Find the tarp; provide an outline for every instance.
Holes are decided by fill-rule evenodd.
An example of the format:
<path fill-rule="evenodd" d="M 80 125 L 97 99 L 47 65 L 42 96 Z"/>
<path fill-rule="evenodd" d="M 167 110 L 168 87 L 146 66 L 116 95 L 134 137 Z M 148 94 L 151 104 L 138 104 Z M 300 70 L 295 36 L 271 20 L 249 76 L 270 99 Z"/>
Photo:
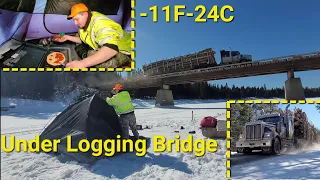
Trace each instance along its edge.
<path fill-rule="evenodd" d="M 66 0 L 62 1 L 58 0 L 0 0 L 0 11 L 2 12 L 0 15 L 0 46 L 4 44 L 7 41 L 13 38 L 19 41 L 49 37 L 62 32 L 67 33 L 75 33 L 79 30 L 72 20 L 67 20 L 67 17 L 73 4 L 80 2 L 87 4 L 90 9 L 106 15 L 110 18 L 123 26 L 126 31 L 131 31 L 130 21 L 131 21 L 131 0 L 107 0 L 109 1 L 101 0 Z"/>
<path fill-rule="evenodd" d="M 122 135 L 121 126 L 116 113 L 113 107 L 107 104 L 106 101 L 100 98 L 97 94 L 84 98 L 71 105 L 67 108 L 52 121 L 44 130 L 40 136 L 40 140 L 48 139 L 52 141 L 60 139 L 61 140 L 58 146 L 58 152 L 56 153 L 61 153 L 73 158 L 78 162 L 87 163 L 93 163 L 100 159 L 105 158 L 104 153 L 99 157 L 92 156 L 92 149 L 85 153 L 79 151 L 78 153 L 71 153 L 67 152 L 67 137 L 70 136 L 72 141 L 71 147 L 78 149 L 79 140 L 86 139 L 90 142 L 95 139 L 100 139 L 103 141 L 107 139 L 116 139 L 118 135 Z M 116 148 L 116 142 L 115 145 Z"/>

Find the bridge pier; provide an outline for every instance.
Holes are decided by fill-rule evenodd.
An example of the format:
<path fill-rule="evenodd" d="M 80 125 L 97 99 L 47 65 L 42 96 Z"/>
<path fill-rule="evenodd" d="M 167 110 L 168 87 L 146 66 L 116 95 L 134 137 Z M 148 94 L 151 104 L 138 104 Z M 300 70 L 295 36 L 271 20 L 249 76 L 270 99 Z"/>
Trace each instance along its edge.
<path fill-rule="evenodd" d="M 174 103 L 172 91 L 170 90 L 170 86 L 168 85 L 164 85 L 163 84 L 162 89 L 157 90 L 156 99 L 156 105 L 165 106 L 174 106 Z"/>
<path fill-rule="evenodd" d="M 288 76 L 288 80 L 285 81 L 285 99 L 288 100 L 305 100 L 305 96 L 304 89 L 302 85 L 301 80 L 300 78 L 295 78 L 294 75 L 294 70 L 292 69 L 287 73 Z"/>

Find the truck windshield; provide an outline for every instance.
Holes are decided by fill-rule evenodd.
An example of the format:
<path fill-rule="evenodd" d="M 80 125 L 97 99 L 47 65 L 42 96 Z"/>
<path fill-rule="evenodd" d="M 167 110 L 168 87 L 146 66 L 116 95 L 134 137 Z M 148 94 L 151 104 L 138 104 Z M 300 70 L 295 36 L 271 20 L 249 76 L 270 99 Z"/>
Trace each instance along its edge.
<path fill-rule="evenodd" d="M 264 121 L 264 122 L 276 124 L 280 121 L 280 117 L 268 117 L 264 118 L 259 118 L 258 120 Z"/>
<path fill-rule="evenodd" d="M 240 55 L 240 52 L 238 51 L 233 51 L 231 52 L 233 57 L 234 56 Z"/>

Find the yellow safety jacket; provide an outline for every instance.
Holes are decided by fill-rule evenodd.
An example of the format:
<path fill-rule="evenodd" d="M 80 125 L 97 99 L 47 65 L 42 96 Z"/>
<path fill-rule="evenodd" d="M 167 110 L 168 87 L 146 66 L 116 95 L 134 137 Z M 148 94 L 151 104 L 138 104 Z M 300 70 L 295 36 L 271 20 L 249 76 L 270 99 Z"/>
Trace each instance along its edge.
<path fill-rule="evenodd" d="M 91 22 L 87 22 L 86 27 L 82 29 L 79 29 L 79 35 L 81 40 L 95 50 L 97 50 L 101 47 L 107 44 L 117 46 L 119 51 L 120 52 L 129 55 L 131 54 L 131 38 L 129 34 L 125 31 L 123 29 L 120 24 L 117 23 L 106 16 L 98 12 L 92 11 L 90 12 L 89 13 L 89 18 L 91 19 L 87 19 Z"/>
<path fill-rule="evenodd" d="M 107 97 L 106 100 L 107 103 L 115 108 L 115 110 L 118 115 L 125 114 L 129 113 L 134 111 L 134 105 L 132 103 L 130 95 L 127 91 L 122 91 L 120 92 L 112 97 L 112 98 Z"/>

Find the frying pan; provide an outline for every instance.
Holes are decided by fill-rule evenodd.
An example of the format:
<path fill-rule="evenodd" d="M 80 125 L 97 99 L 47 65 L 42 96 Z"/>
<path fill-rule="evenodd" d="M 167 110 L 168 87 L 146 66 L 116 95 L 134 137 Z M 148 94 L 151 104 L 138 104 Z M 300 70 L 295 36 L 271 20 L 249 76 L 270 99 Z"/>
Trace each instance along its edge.
<path fill-rule="evenodd" d="M 71 56 L 70 49 L 65 47 L 50 47 L 47 51 L 43 58 L 42 62 L 40 66 L 46 68 L 64 68 L 67 63 L 71 61 Z M 53 66 L 47 63 L 47 56 L 52 53 L 54 52 L 59 52 L 63 54 L 64 54 L 64 55 L 66 59 L 64 63 L 59 66 Z"/>

